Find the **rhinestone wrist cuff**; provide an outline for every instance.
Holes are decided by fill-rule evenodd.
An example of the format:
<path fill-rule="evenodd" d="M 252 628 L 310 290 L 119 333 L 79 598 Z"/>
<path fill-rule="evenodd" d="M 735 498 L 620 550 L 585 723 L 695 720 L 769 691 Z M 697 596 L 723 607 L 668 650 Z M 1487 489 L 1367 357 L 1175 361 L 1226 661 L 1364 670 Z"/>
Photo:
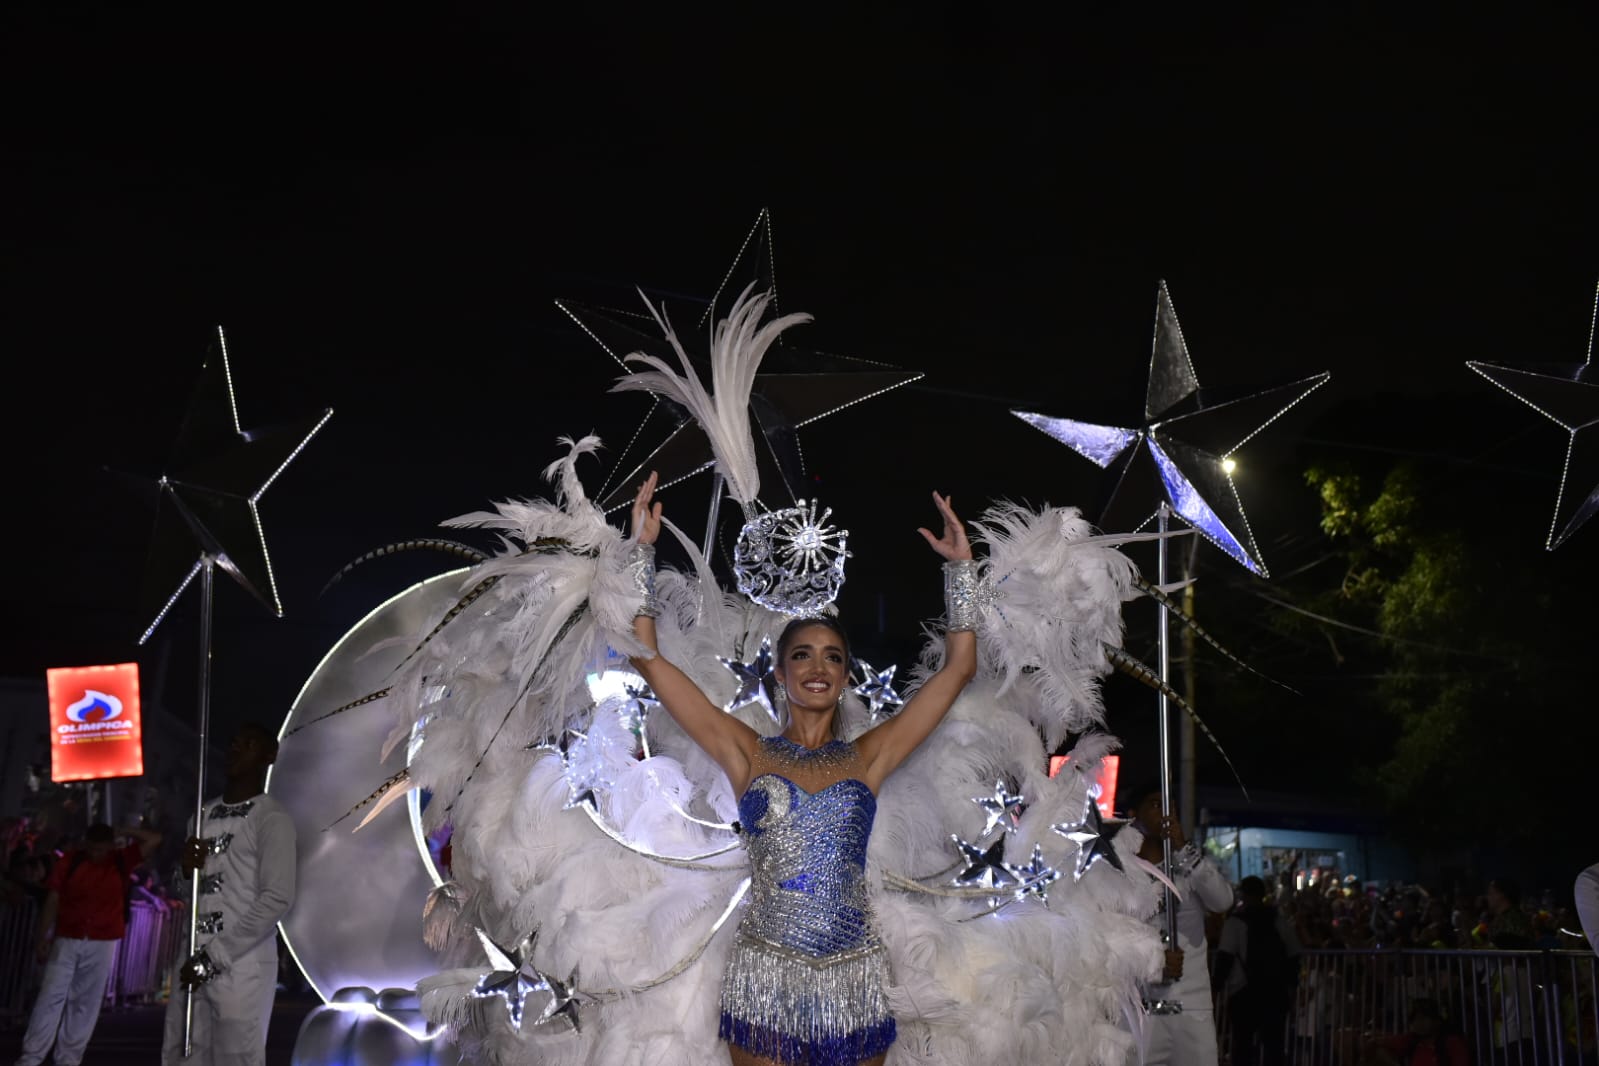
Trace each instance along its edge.
<path fill-rule="evenodd" d="M 981 577 L 977 560 L 952 560 L 944 563 L 943 570 L 944 574 L 947 626 L 947 632 L 975 631 L 981 619 L 980 584 Z"/>
<path fill-rule="evenodd" d="M 634 589 L 643 599 L 637 612 L 638 616 L 657 618 L 661 612 L 660 604 L 656 594 L 655 585 L 656 570 L 654 544 L 639 544 L 633 545 L 626 557 L 626 567 L 631 577 Z"/>

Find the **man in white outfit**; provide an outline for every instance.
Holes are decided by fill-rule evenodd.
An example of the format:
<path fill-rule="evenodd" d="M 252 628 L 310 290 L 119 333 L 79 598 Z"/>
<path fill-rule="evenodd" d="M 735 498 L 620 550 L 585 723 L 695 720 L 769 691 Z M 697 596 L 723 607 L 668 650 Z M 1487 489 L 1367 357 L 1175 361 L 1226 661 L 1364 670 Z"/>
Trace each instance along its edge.
<path fill-rule="evenodd" d="M 108 824 L 89 826 L 83 848 L 58 858 L 46 884 L 48 892 L 40 917 L 36 954 L 47 966 L 15 1066 L 38 1066 L 53 1048 L 56 1066 L 77 1066 L 97 1022 L 117 944 L 124 937 L 132 871 L 154 851 L 161 841 L 161 834 L 135 827 L 123 831 L 135 840 L 121 849 L 115 849 L 115 834 Z"/>
<path fill-rule="evenodd" d="M 1179 1013 L 1151 1013 L 1147 1020 L 1147 1046 L 1143 1060 L 1144 1066 L 1217 1066 L 1218 1052 L 1205 931 L 1207 912 L 1224 913 L 1232 908 L 1234 891 L 1218 868 L 1184 837 L 1175 806 L 1169 821 L 1162 818 L 1159 785 L 1154 782 L 1123 794 L 1131 822 L 1118 833 L 1114 841 L 1131 876 L 1146 876 L 1155 881 L 1147 867 L 1159 868 L 1163 858 L 1162 838 L 1170 837 L 1173 849 L 1173 881 L 1182 899 L 1176 900 L 1178 944 L 1169 947 L 1163 982 L 1147 987 L 1145 1001 L 1181 1005 Z M 1165 913 L 1157 913 L 1154 919 L 1164 931 Z"/>
<path fill-rule="evenodd" d="M 278 801 L 264 793 L 266 775 L 277 754 L 277 741 L 265 727 L 249 722 L 235 734 L 227 754 L 225 785 L 221 796 L 206 803 L 200 832 L 189 839 L 184 856 L 184 875 L 201 870 L 198 952 L 180 965 L 167 1011 L 163 1051 L 163 1066 L 263 1066 L 267 1031 L 277 985 L 276 926 L 294 901 L 296 882 L 296 831 L 290 815 Z M 183 1058 L 185 1004 L 189 987 L 193 988 L 192 1057 Z"/>

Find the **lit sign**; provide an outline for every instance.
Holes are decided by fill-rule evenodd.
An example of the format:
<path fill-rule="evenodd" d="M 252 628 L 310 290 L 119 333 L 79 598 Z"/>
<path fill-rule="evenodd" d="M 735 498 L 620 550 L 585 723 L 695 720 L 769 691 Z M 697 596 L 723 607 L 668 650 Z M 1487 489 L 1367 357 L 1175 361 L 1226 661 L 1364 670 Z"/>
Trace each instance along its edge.
<path fill-rule="evenodd" d="M 48 669 L 47 673 L 53 782 L 61 782 L 135 776 L 143 775 L 142 742 L 137 663 L 115 665 Z"/>
<path fill-rule="evenodd" d="M 1109 819 L 1114 817 L 1114 810 L 1119 773 L 1120 755 L 1105 755 L 1093 780 L 1100 788 L 1096 801 L 1102 818 Z M 1051 756 L 1049 766 L 1049 776 L 1054 777 L 1069 763 L 1069 756 Z"/>

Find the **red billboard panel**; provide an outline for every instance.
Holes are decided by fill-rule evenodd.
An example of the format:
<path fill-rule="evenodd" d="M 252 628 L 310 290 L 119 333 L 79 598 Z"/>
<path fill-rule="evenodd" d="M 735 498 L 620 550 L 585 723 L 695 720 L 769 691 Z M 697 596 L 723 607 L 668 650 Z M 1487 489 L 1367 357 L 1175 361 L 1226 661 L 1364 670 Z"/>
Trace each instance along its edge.
<path fill-rule="evenodd" d="M 1102 818 L 1109 819 L 1114 817 L 1114 808 L 1118 784 L 1120 755 L 1111 754 L 1103 758 L 1092 782 L 1100 788 L 1096 801 Z M 1049 775 L 1054 778 L 1069 762 L 1069 756 L 1050 756 Z"/>
<path fill-rule="evenodd" d="M 113 665 L 48 669 L 47 673 L 52 755 L 52 780 L 56 782 L 79 781 L 143 775 L 142 742 L 137 663 Z"/>

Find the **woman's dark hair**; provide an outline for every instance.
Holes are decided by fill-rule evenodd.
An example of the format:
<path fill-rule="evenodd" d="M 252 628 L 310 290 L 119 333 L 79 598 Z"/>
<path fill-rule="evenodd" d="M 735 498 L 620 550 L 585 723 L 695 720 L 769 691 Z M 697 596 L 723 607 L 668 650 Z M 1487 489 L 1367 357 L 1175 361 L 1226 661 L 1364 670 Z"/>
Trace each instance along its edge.
<path fill-rule="evenodd" d="M 853 662 L 850 652 L 850 642 L 846 631 L 836 619 L 825 616 L 795 618 L 790 621 L 781 632 L 776 643 L 776 662 L 780 664 L 784 661 L 787 651 L 801 630 L 815 626 L 822 626 L 833 632 L 839 639 L 843 647 L 847 668 Z"/>

